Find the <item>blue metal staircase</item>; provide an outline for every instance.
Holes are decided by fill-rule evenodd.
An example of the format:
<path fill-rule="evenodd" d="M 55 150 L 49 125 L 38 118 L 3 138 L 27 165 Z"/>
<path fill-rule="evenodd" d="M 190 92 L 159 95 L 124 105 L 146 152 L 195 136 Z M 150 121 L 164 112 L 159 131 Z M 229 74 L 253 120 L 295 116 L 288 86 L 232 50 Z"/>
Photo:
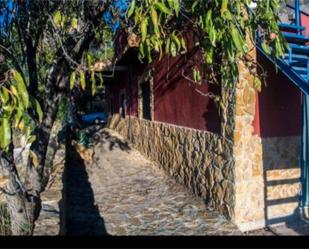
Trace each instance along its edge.
<path fill-rule="evenodd" d="M 274 61 L 270 58 L 288 78 L 290 78 L 295 85 L 300 88 L 300 89 L 304 94 L 309 95 L 309 36 L 303 35 L 303 32 L 306 31 L 306 27 L 301 26 L 300 17 L 299 0 L 295 2 L 295 23 L 280 23 L 279 26 L 281 30 L 283 35 L 288 43 L 288 50 L 287 50 L 284 58 Z M 259 43 L 258 48 L 263 54 L 265 54 Z"/>

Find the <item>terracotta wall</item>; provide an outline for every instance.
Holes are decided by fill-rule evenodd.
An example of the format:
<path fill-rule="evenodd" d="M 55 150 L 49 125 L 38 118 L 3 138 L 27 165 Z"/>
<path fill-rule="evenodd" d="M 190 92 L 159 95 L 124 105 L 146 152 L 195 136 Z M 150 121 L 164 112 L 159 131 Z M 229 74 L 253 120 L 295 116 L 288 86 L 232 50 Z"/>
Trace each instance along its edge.
<path fill-rule="evenodd" d="M 200 86 L 196 84 L 191 84 L 183 77 L 183 73 L 187 76 L 192 77 L 192 69 L 188 70 L 188 61 L 185 61 L 183 56 L 179 56 L 173 59 L 164 58 L 160 61 L 156 60 L 153 64 L 154 68 L 153 74 L 154 80 L 153 88 L 154 106 L 154 121 L 158 121 L 190 128 L 220 133 L 220 118 L 214 101 L 204 94 L 211 92 L 219 95 L 219 88 L 213 84 L 204 84 Z M 112 94 L 114 99 L 114 109 L 117 113 L 119 109 L 119 93 L 122 89 L 126 89 L 127 103 L 127 114 L 134 116 L 138 116 L 137 98 L 137 83 L 142 74 L 146 71 L 146 65 L 142 65 L 137 62 L 132 62 L 133 58 L 127 56 L 121 62 L 123 65 L 131 66 L 131 77 L 129 71 L 118 73 L 116 77 L 108 82 L 109 91 L 108 95 Z M 199 54 L 193 50 L 189 55 L 191 62 Z"/>
<path fill-rule="evenodd" d="M 306 27 L 306 30 L 302 33 L 305 35 L 309 36 L 309 13 L 302 12 L 301 17 L 301 22 L 302 26 Z"/>
<path fill-rule="evenodd" d="M 264 69 L 259 68 L 259 74 L 266 73 L 266 79 L 263 83 L 262 90 L 258 95 L 256 106 L 257 110 L 254 121 L 254 133 L 262 137 L 299 136 L 301 133 L 301 92 L 279 69 L 277 72 L 275 66 L 264 57 L 261 53 L 257 53 L 257 59 L 259 63 Z"/>
<path fill-rule="evenodd" d="M 192 68 L 188 69 L 188 65 L 190 62 L 186 61 L 182 55 L 171 60 L 165 59 L 155 65 L 154 82 L 154 118 L 156 121 L 168 123 L 196 129 L 215 132 L 216 133 L 220 133 L 220 118 L 216 107 L 213 100 L 203 95 L 213 91 L 218 95 L 218 88 L 210 84 L 204 84 L 200 86 L 191 82 L 184 78 L 184 75 L 192 78 Z M 189 55 L 191 62 L 199 56 L 198 52 L 192 51 Z"/>

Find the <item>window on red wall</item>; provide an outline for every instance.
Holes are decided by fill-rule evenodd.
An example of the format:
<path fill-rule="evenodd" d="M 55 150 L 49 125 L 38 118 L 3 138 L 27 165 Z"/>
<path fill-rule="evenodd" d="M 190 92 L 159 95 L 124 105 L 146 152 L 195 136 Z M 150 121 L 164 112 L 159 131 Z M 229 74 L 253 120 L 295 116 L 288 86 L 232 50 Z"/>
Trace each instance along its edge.
<path fill-rule="evenodd" d="M 147 81 L 141 84 L 142 96 L 142 106 L 143 114 L 142 112 L 143 118 L 143 119 L 150 120 L 152 120 L 151 109 L 151 94 L 150 83 L 151 82 Z"/>
<path fill-rule="evenodd" d="M 122 90 L 119 96 L 119 105 L 120 109 L 119 112 L 122 117 L 125 118 L 126 114 L 126 95 L 124 90 Z"/>
<path fill-rule="evenodd" d="M 114 103 L 113 96 L 110 96 L 109 105 L 109 109 L 112 116 L 114 113 Z"/>

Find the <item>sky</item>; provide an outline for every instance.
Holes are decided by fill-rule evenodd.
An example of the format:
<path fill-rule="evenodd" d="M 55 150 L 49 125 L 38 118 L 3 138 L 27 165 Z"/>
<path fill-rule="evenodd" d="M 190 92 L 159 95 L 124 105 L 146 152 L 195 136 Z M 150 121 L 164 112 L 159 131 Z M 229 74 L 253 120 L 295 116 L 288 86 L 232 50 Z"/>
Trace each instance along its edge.
<path fill-rule="evenodd" d="M 114 0 L 113 7 L 116 10 L 120 12 L 121 17 L 124 17 L 126 13 L 128 6 L 131 0 Z M 103 16 L 103 18 L 111 27 L 113 32 L 116 32 L 120 27 L 120 21 L 118 20 L 113 21 L 111 12 L 105 12 Z"/>
<path fill-rule="evenodd" d="M 8 21 L 9 24 L 12 17 L 13 1 L 11 0 L 0 0 L 0 31 L 1 33 L 5 33 L 6 25 Z"/>
<path fill-rule="evenodd" d="M 2 35 L 5 34 L 7 20 L 9 24 L 12 17 L 12 14 L 11 14 L 13 6 L 13 0 L 0 0 L 0 31 Z M 131 0 L 114 0 L 113 5 L 113 9 L 120 13 L 120 17 L 124 17 L 128 7 L 128 5 Z M 103 16 L 104 21 L 105 21 L 110 25 L 113 32 L 116 32 L 120 27 L 120 21 L 118 20 L 113 20 L 111 12 L 105 12 Z"/>

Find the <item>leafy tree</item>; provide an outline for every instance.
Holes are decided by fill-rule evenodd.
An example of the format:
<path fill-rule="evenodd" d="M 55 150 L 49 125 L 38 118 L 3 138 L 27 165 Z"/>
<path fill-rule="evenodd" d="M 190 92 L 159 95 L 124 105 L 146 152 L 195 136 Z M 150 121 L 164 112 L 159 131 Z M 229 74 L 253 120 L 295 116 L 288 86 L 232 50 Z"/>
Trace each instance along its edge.
<path fill-rule="evenodd" d="M 153 58 L 159 55 L 161 59 L 164 54 L 168 54 L 174 57 L 187 52 L 187 42 L 185 31 L 189 29 L 194 34 L 195 44 L 202 51 L 203 59 L 200 64 L 207 66 L 208 71 L 212 71 L 216 79 L 225 86 L 234 86 L 239 76 L 238 67 L 239 59 L 249 63 L 253 59 L 247 57 L 249 52 L 248 37 L 254 43 L 252 39 L 256 30 L 262 35 L 262 44 L 265 51 L 275 57 L 283 56 L 284 50 L 284 38 L 280 32 L 277 24 L 279 21 L 278 13 L 280 4 L 285 1 L 275 0 L 252 1 L 250 0 L 214 0 L 210 1 L 206 0 L 195 1 L 189 0 L 158 0 L 154 1 L 150 0 L 133 0 L 130 5 L 127 15 L 129 19 L 128 24 L 130 28 L 129 32 L 135 39 L 139 40 L 139 55 L 141 59 L 146 58 L 148 62 L 152 62 Z M 203 78 L 198 64 L 193 70 L 194 81 L 200 84 Z M 256 9 L 252 10 L 251 5 L 256 2 Z"/>
<path fill-rule="evenodd" d="M 34 228 L 33 224 L 38 217 L 41 207 L 40 193 L 45 189 L 48 177 L 45 167 L 46 152 L 52 127 L 55 120 L 59 105 L 63 98 L 70 96 L 70 89 L 77 87 L 85 88 L 86 73 L 95 74 L 95 66 L 89 64 L 96 63 L 91 48 L 93 44 L 102 44 L 105 39 L 104 34 L 106 28 L 102 16 L 104 12 L 109 11 L 110 2 L 97 0 L 47 1 L 30 0 L 26 1 L 20 0 L 1 0 L 1 8 L 0 51 L 5 59 L 5 67 L 2 73 L 6 76 L 1 82 L 0 129 L 1 166 L 8 176 L 8 186 L 4 189 L 10 213 L 13 234 L 31 234 Z M 27 142 L 31 145 L 25 178 L 23 180 L 16 167 L 13 154 L 14 146 L 12 138 L 16 130 L 21 130 L 27 137 Z M 68 80 L 73 71 L 76 75 L 75 79 Z"/>
<path fill-rule="evenodd" d="M 104 0 L 51 0 L 47 1 L 33 0 L 0 0 L 0 54 L 3 58 L 0 69 L 0 153 L 1 167 L 8 176 L 8 186 L 1 191 L 5 192 L 10 214 L 13 234 L 32 234 L 35 221 L 38 217 L 41 207 L 40 193 L 45 189 L 48 177 L 45 168 L 46 155 L 50 134 L 58 111 L 58 107 L 64 98 L 68 98 L 75 87 L 85 91 L 88 81 L 91 85 L 92 92 L 95 93 L 96 79 L 100 78 L 98 71 L 103 70 L 98 62 L 102 60 L 102 46 L 121 28 L 129 32 L 129 43 L 133 38 L 138 47 L 140 59 L 147 59 L 149 64 L 155 57 L 174 56 L 187 52 L 188 41 L 183 31 L 189 24 L 196 41 L 195 46 L 201 49 L 203 56 L 202 64 L 210 69 L 219 83 L 226 87 L 234 87 L 238 77 L 238 61 L 243 60 L 249 62 L 247 40 L 258 29 L 262 35 L 263 49 L 274 56 L 281 56 L 284 50 L 283 39 L 277 27 L 279 0 L 258 1 L 255 12 L 250 9 L 251 0 L 118 0 L 112 1 Z M 13 155 L 14 146 L 12 138 L 17 129 L 26 134 L 28 143 L 31 144 L 26 176 L 22 178 L 16 167 Z M 193 80 L 201 84 L 205 76 L 201 74 L 200 64 L 193 68 Z"/>

